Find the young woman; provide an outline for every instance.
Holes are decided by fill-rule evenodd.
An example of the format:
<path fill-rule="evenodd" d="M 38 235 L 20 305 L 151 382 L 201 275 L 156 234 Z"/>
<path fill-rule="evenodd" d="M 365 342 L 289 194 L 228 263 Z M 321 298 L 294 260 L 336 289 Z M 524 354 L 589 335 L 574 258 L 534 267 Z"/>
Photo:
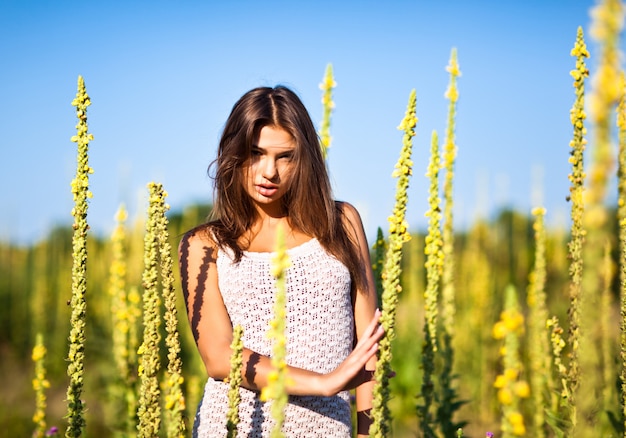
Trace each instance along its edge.
<path fill-rule="evenodd" d="M 214 188 L 215 194 L 211 221 L 186 233 L 179 247 L 182 285 L 191 328 L 209 377 L 194 421 L 194 437 L 225 437 L 228 384 L 222 381 L 228 376 L 233 326 L 242 325 L 244 342 L 239 432 L 240 437 L 268 437 L 273 425 L 268 403 L 260 401 L 259 392 L 267 383 L 273 344 L 266 336 L 273 316 L 275 287 L 271 269 L 277 228 L 282 227 L 291 264 L 287 272 L 287 320 L 286 325 L 289 403 L 286 409 L 283 431 L 289 437 L 351 437 L 351 413 L 348 390 L 356 388 L 357 436 L 366 436 L 368 432 L 377 344 L 382 335 L 368 247 L 359 215 L 351 205 L 333 200 L 329 180 L 317 135 L 310 117 L 299 98 L 289 88 L 256 88 L 245 94 L 234 106 L 224 128 L 215 162 Z"/>

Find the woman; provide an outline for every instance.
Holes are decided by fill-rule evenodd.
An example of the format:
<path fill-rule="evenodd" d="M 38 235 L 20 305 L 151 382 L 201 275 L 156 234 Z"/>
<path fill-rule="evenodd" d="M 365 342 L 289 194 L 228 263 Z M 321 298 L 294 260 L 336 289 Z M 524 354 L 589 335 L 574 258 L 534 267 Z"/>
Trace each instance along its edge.
<path fill-rule="evenodd" d="M 357 432 L 360 437 L 368 433 L 377 343 L 384 332 L 380 326 L 368 247 L 359 215 L 352 205 L 334 201 L 318 138 L 311 119 L 299 98 L 288 88 L 280 86 L 275 88 L 261 87 L 249 91 L 235 104 L 224 128 L 215 162 L 213 220 L 188 232 L 179 244 L 181 279 L 191 328 L 209 377 L 195 420 L 193 436 L 225 436 L 228 384 L 222 381 L 228 376 L 233 326 L 242 325 L 244 342 L 239 437 L 267 437 L 273 426 L 268 404 L 260 401 L 259 392 L 267 383 L 273 344 L 266 336 L 273 314 L 274 279 L 271 274 L 271 261 L 277 228 L 282 227 L 292 267 L 287 270 L 287 320 L 286 324 L 289 403 L 285 411 L 284 434 L 291 437 L 351 437 L 351 420 L 348 390 L 356 388 Z"/>

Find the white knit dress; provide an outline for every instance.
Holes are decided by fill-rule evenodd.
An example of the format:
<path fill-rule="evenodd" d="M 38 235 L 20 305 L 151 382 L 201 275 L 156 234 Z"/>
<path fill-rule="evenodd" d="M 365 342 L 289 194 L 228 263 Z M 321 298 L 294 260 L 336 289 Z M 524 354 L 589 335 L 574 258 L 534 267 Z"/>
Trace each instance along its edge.
<path fill-rule="evenodd" d="M 335 369 L 351 352 L 353 345 L 353 330 L 354 326 L 350 290 L 350 274 L 345 266 L 326 252 L 316 238 L 288 250 L 291 266 L 287 271 L 287 319 L 286 326 L 287 348 L 287 361 L 289 365 L 326 374 Z M 245 252 L 239 263 L 234 263 L 230 252 L 218 251 L 217 266 L 220 291 L 233 326 L 240 325 L 244 328 L 243 340 L 244 346 L 262 355 L 271 356 L 273 345 L 266 335 L 274 312 L 275 281 L 271 273 L 273 253 Z M 344 391 L 334 397 L 290 396 L 285 412 L 285 420 L 282 430 L 286 437 L 351 437 L 351 414 L 348 391 Z M 209 378 L 206 384 L 203 398 L 197 410 L 193 433 L 193 437 L 226 437 L 227 393 L 229 384 Z M 269 437 L 274 423 L 270 414 L 270 403 L 261 402 L 258 392 L 240 388 L 241 400 L 239 411 L 238 437 Z"/>

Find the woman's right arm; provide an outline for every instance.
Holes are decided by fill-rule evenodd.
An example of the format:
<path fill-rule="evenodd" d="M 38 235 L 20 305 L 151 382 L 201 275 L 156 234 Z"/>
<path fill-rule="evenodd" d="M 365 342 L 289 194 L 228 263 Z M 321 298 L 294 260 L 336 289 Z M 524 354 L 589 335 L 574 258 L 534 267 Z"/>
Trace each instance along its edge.
<path fill-rule="evenodd" d="M 183 238 L 179 246 L 179 261 L 182 285 L 189 322 L 202 359 L 209 376 L 217 380 L 224 380 L 229 375 L 233 328 L 219 290 L 216 262 L 217 254 L 217 245 L 202 231 L 188 232 Z M 325 375 L 295 367 L 288 367 L 288 393 L 294 395 L 310 395 L 331 396 L 344 389 L 351 389 L 362 383 L 359 379 L 359 374 L 368 360 L 375 355 L 382 330 L 378 323 L 379 314 L 377 314 L 353 351 L 343 363 L 331 373 Z M 248 389 L 259 390 L 267 385 L 267 377 L 272 368 L 270 358 L 245 348 L 243 349 L 242 385 Z"/>

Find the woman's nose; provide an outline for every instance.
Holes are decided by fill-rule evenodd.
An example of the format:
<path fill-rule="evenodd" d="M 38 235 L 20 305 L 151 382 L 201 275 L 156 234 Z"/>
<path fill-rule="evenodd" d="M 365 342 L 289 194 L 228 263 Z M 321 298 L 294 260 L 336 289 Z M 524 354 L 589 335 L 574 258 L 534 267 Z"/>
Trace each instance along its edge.
<path fill-rule="evenodd" d="M 275 160 L 269 157 L 267 157 L 264 163 L 262 171 L 262 176 L 269 180 L 270 180 L 274 179 L 277 175 L 277 169 Z"/>

